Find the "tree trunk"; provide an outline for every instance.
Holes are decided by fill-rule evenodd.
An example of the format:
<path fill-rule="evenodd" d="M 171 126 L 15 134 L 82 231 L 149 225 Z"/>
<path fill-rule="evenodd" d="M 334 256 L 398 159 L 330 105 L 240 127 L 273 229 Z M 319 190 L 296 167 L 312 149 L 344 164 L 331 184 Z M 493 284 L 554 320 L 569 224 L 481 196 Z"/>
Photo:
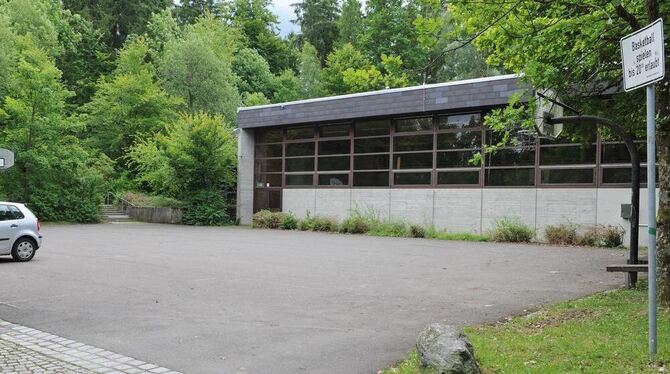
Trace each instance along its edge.
<path fill-rule="evenodd" d="M 657 260 L 658 300 L 662 305 L 670 306 L 670 69 L 667 58 L 670 51 L 666 50 L 666 74 L 664 80 L 656 84 L 657 136 L 657 145 L 659 185 L 659 200 L 657 216 Z M 653 22 L 661 16 L 667 17 L 667 14 L 659 15 L 659 0 L 646 0 L 646 7 L 649 22 Z"/>

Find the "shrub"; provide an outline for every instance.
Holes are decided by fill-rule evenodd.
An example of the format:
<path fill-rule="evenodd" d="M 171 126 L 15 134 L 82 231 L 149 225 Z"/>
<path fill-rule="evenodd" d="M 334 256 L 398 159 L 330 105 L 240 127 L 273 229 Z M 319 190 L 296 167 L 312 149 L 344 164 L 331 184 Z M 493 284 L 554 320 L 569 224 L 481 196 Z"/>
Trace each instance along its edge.
<path fill-rule="evenodd" d="M 625 231 L 623 228 L 614 226 L 594 226 L 589 228 L 580 236 L 579 241 L 580 245 L 596 247 L 619 247 L 623 245 L 623 238 Z"/>
<path fill-rule="evenodd" d="M 193 193 L 189 198 L 186 208 L 183 209 L 182 222 L 188 225 L 208 225 L 212 226 L 217 225 L 230 224 L 231 220 L 227 212 L 228 204 L 218 191 L 209 191 L 205 190 Z"/>
<path fill-rule="evenodd" d="M 512 217 L 503 217 L 496 221 L 493 229 L 491 235 L 492 240 L 499 242 L 513 242 L 515 243 L 522 242 L 526 243 L 531 241 L 534 235 L 534 230 L 520 221 L 518 218 Z"/>
<path fill-rule="evenodd" d="M 307 216 L 298 223 L 298 229 L 304 231 L 337 231 L 337 223 L 335 219 L 330 217 L 317 216 L 313 216 L 308 213 Z"/>
<path fill-rule="evenodd" d="M 361 234 L 367 233 L 369 230 L 369 225 L 365 218 L 357 214 L 355 214 L 346 218 L 340 225 L 338 230 L 340 233 Z"/>
<path fill-rule="evenodd" d="M 411 224 L 409 228 L 410 234 L 412 237 L 417 238 L 422 238 L 426 237 L 426 229 L 423 227 L 415 224 Z"/>
<path fill-rule="evenodd" d="M 472 233 L 464 232 L 459 232 L 451 233 L 444 231 L 437 230 L 433 227 L 429 227 L 426 231 L 425 238 L 444 240 L 472 241 L 485 242 L 490 240 L 489 236 Z"/>
<path fill-rule="evenodd" d="M 545 228 L 545 237 L 547 241 L 551 244 L 564 245 L 574 245 L 578 244 L 578 238 L 577 229 L 576 225 L 572 224 L 560 224 L 558 225 L 550 225 Z"/>
<path fill-rule="evenodd" d="M 274 229 L 279 228 L 282 221 L 280 216 L 275 213 L 268 210 L 261 210 L 253 215 L 252 220 L 252 227 L 257 228 L 265 228 Z"/>
<path fill-rule="evenodd" d="M 284 216 L 283 220 L 280 225 L 282 230 L 293 230 L 297 229 L 298 223 L 298 219 L 291 213 L 286 213 L 288 214 L 284 214 Z"/>
<path fill-rule="evenodd" d="M 378 221 L 376 220 L 371 222 L 370 226 L 370 230 L 368 231 L 368 235 L 376 236 L 397 237 L 405 237 L 410 236 L 409 227 L 405 222 L 399 221 Z"/>
<path fill-rule="evenodd" d="M 314 218 L 313 231 L 337 231 L 337 226 L 338 228 L 337 221 L 333 218 L 329 217 L 315 216 Z"/>
<path fill-rule="evenodd" d="M 153 196 L 138 192 L 125 192 L 120 196 L 125 200 L 136 206 L 145 207 L 164 207 L 179 208 L 184 206 L 184 203 L 181 201 L 173 198 L 162 196 Z"/>

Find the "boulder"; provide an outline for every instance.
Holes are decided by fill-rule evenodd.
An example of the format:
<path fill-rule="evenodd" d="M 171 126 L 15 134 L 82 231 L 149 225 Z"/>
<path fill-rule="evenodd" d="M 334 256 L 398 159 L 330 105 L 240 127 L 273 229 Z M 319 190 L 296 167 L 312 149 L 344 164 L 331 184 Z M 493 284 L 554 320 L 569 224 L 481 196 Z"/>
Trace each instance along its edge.
<path fill-rule="evenodd" d="M 481 373 L 476 361 L 473 347 L 469 340 L 462 330 L 453 326 L 437 323 L 433 323 L 422 330 L 417 339 L 416 347 L 420 358 L 421 366 L 428 369 L 432 372 L 443 374 L 477 374 Z"/>

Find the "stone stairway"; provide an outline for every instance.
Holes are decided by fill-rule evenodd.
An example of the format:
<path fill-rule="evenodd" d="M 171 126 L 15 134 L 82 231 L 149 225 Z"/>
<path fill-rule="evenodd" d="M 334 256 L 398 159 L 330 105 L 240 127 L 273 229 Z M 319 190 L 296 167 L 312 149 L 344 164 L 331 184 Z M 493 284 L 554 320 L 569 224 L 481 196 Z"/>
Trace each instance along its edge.
<path fill-rule="evenodd" d="M 129 222 L 133 220 L 120 209 L 116 205 L 112 205 L 102 204 L 101 207 L 101 215 L 103 222 L 113 223 L 120 222 Z"/>

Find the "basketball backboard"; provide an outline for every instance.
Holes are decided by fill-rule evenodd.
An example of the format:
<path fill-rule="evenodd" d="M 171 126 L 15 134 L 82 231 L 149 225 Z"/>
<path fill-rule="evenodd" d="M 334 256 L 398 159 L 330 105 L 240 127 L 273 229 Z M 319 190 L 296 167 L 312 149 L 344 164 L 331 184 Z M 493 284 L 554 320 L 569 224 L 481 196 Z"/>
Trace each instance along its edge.
<path fill-rule="evenodd" d="M 558 117 L 563 116 L 563 107 L 559 105 L 560 101 L 556 93 L 549 89 L 537 90 L 535 94 L 536 102 L 535 127 L 540 136 L 555 139 L 560 135 L 563 129 L 563 124 L 551 124 L 547 123 L 547 118 Z"/>
<path fill-rule="evenodd" d="M 0 148 L 0 171 L 4 171 L 4 170 L 8 169 L 14 165 L 14 153 L 6 149 L 4 149 Z"/>

